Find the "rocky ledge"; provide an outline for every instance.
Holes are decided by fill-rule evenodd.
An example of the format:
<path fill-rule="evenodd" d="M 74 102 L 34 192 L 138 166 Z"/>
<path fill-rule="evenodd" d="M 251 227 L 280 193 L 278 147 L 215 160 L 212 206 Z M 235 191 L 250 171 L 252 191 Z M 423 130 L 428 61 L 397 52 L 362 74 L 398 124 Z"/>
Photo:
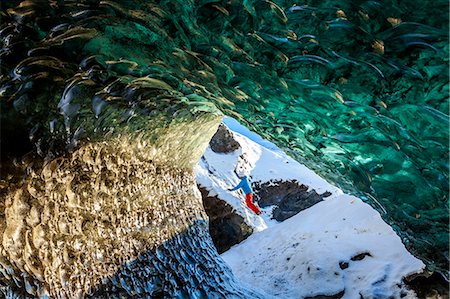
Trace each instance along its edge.
<path fill-rule="evenodd" d="M 326 192 L 322 194 L 318 194 L 315 190 L 309 190 L 309 187 L 300 183 L 296 180 L 283 181 L 281 180 L 272 180 L 268 182 L 255 182 L 253 185 L 255 192 L 255 197 L 260 207 L 276 206 L 273 210 L 273 218 L 279 221 L 283 221 L 289 218 L 323 200 L 323 198 L 330 196 L 331 192 Z"/>

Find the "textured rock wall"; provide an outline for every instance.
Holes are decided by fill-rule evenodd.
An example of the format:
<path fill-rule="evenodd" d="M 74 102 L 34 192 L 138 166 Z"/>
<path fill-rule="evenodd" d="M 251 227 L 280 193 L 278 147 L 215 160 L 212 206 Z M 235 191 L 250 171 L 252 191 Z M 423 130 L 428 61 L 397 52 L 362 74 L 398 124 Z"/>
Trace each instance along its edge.
<path fill-rule="evenodd" d="M 205 219 L 200 194 L 196 188 L 195 179 L 190 168 L 180 167 L 178 159 L 183 160 L 186 166 L 193 164 L 202 151 L 201 140 L 205 145 L 221 118 L 216 117 L 208 122 L 201 135 L 196 135 L 191 132 L 190 137 L 199 144 L 198 153 L 191 151 L 189 160 L 185 157 L 187 141 L 183 146 L 183 152 L 177 151 L 178 139 L 165 140 L 170 134 L 164 134 L 164 145 L 175 150 L 159 155 L 164 146 L 156 148 L 144 140 L 137 138 L 131 139 L 123 137 L 103 142 L 86 143 L 68 155 L 48 161 L 41 165 L 28 165 L 27 175 L 21 183 L 3 188 L 0 230 L 2 241 L 0 246 L 2 275 L 0 281 L 3 287 L 9 285 L 12 290 L 37 296 L 46 294 L 56 297 L 68 297 L 83 296 L 103 279 L 115 273 L 125 263 L 138 257 L 141 253 L 152 249 L 185 230 L 197 220 Z M 180 134 L 181 130 L 173 129 L 167 131 Z M 164 159 L 174 153 L 178 154 L 168 160 Z M 199 126 L 199 122 L 185 126 L 195 125 Z"/>
<path fill-rule="evenodd" d="M 121 59 L 126 54 L 143 57 L 143 47 L 149 45 L 141 26 L 126 19 L 138 17 L 135 11 L 122 10 L 118 4 L 107 1 L 54 2 L 48 1 L 11 1 L 2 6 L 2 22 L 0 34 L 2 44 L 0 109 L 2 150 L 0 168 L 0 292 L 6 296 L 48 296 L 62 298 L 83 297 L 120 288 L 128 295 L 173 297 L 176 291 L 183 289 L 187 292 L 225 290 L 232 294 L 239 291 L 239 286 L 230 286 L 233 280 L 224 278 L 229 271 L 218 259 L 203 223 L 205 216 L 192 170 L 220 123 L 221 113 L 193 90 L 182 86 L 181 81 L 165 72 L 161 75 L 158 62 L 138 60 L 143 69 L 137 70 L 136 62 Z M 125 279 L 114 280 L 116 273 L 127 273 L 127 277 L 142 284 L 151 283 L 141 272 L 147 272 L 163 285 L 164 292 L 142 288 L 137 284 L 131 289 Z M 205 273 L 193 272 L 190 280 L 176 270 L 183 268 L 205 267 Z M 151 259 L 131 270 L 123 268 L 144 256 Z M 163 254 L 156 249 L 169 243 L 173 248 Z M 187 252 L 183 259 L 167 256 L 183 250 Z M 203 281 L 211 275 L 223 283 L 219 286 L 215 280 Z M 158 252 L 154 262 L 148 252 Z M 158 51 L 145 48 L 148 53 L 158 55 Z M 176 278 L 166 276 L 170 268 Z M 192 232 L 199 232 L 194 242 Z M 156 20 L 156 16 L 148 16 L 149 21 Z M 179 282 L 175 285 L 170 283 L 172 278 Z M 128 31 L 127 25 L 137 27 Z M 159 266 L 150 267 L 149 262 Z"/>

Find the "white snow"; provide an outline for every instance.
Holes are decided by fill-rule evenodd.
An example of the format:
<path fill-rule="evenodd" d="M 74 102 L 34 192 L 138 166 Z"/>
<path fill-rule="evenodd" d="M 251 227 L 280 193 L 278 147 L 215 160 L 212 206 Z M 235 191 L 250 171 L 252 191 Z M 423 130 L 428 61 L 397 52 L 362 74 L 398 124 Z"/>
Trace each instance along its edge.
<path fill-rule="evenodd" d="M 338 188 L 333 186 L 306 167 L 293 160 L 272 143 L 268 142 L 230 118 L 225 118 L 224 122 L 233 132 L 235 140 L 241 145 L 240 149 L 230 154 L 216 154 L 208 147 L 196 169 L 197 182 L 210 191 L 210 195 L 216 195 L 230 204 L 255 231 L 249 238 L 234 246 L 222 255 L 236 276 L 244 283 L 278 298 L 300 298 L 319 295 L 332 295 L 345 290 L 344 298 L 377 298 L 400 297 L 402 277 L 422 271 L 425 265 L 409 253 L 391 227 L 384 222 L 378 212 L 356 197 L 345 194 Z M 265 208 L 260 218 L 245 206 L 243 194 L 226 190 L 237 184 L 239 180 L 234 173 L 234 169 L 249 172 L 251 181 L 296 180 L 321 194 L 326 191 L 333 193 L 323 201 L 280 223 L 271 219 L 272 207 Z M 352 261 L 351 258 L 362 253 L 370 253 L 361 260 Z M 342 270 L 339 263 L 348 263 L 348 267 Z M 407 298 L 414 298 L 413 292 L 407 292 Z"/>
<path fill-rule="evenodd" d="M 403 276 L 418 272 L 424 267 L 423 263 L 407 252 L 397 235 L 388 225 L 384 223 L 378 213 L 358 198 L 344 194 L 332 200 L 323 201 L 287 220 L 262 232 L 252 235 L 246 240 L 222 254 L 222 257 L 231 268 L 236 276 L 256 289 L 260 288 L 266 292 L 280 298 L 300 298 L 308 296 L 337 294 L 345 289 L 344 298 L 360 298 L 359 293 L 365 298 L 386 298 L 390 296 L 400 298 L 400 289 L 397 285 Z M 362 260 L 351 261 L 351 258 L 362 253 L 371 253 Z M 348 268 L 340 269 L 339 262 L 348 262 Z"/>

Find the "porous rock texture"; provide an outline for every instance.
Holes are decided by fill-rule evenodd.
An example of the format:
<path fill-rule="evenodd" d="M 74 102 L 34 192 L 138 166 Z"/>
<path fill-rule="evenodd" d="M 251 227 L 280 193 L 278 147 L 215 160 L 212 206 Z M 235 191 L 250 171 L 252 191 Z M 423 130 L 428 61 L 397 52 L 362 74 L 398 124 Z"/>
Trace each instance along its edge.
<path fill-rule="evenodd" d="M 22 186 L 7 194 L 5 200 L 5 226 L 2 227 L 3 241 L 1 248 L 3 257 L 7 259 L 8 267 L 14 269 L 14 276 L 19 277 L 26 272 L 25 281 L 16 283 L 17 289 L 29 285 L 27 291 L 34 295 L 48 294 L 57 297 L 70 297 L 79 296 L 94 286 L 100 279 L 112 274 L 125 262 L 135 257 L 144 250 L 152 246 L 158 245 L 195 219 L 202 216 L 200 207 L 191 184 L 193 178 L 188 174 L 153 163 L 147 156 L 142 145 L 135 147 L 118 142 L 111 143 L 95 143 L 80 147 L 69 157 L 62 157 L 48 162 L 40 169 L 32 170 L 29 177 Z M 176 209 L 166 204 L 173 201 L 183 204 Z M 179 188 L 177 193 L 172 192 L 174 187 Z"/>
<path fill-rule="evenodd" d="M 28 174 L 22 183 L 3 189 L 4 211 L 0 228 L 0 233 L 3 237 L 0 247 L 2 268 L 9 271 L 3 274 L 1 281 L 15 291 L 37 296 L 47 294 L 53 297 L 75 297 L 85 295 L 104 278 L 113 274 L 125 263 L 137 257 L 143 252 L 156 247 L 205 217 L 192 172 L 187 169 L 182 169 L 160 162 L 147 145 L 139 140 L 126 140 L 118 138 L 112 141 L 89 143 L 80 147 L 71 154 L 48 161 L 41 165 L 28 167 Z"/>

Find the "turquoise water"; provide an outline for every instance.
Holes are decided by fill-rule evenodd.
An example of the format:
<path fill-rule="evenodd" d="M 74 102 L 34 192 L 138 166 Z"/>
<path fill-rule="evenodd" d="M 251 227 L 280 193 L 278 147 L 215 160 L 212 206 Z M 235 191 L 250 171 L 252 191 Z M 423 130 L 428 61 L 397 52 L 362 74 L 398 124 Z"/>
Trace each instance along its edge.
<path fill-rule="evenodd" d="M 448 1 L 442 1 L 233 1 L 83 1 L 63 3 L 31 1 L 17 9 L 18 0 L 3 4 L 2 41 L 2 118 L 23 117 L 27 124 L 22 129 L 31 133 L 33 143 L 40 152 L 53 151 L 91 134 L 91 130 L 83 127 L 83 119 L 100 117 L 106 107 L 128 111 L 122 117 L 124 122 L 137 113 L 151 113 L 160 106 L 144 101 L 148 97 L 163 101 L 168 114 L 179 117 L 170 107 L 170 100 L 184 105 L 211 103 L 225 114 L 234 117 L 290 153 L 294 157 L 345 190 L 358 195 L 375 207 L 394 228 L 410 251 L 425 261 L 429 269 L 446 273 L 448 266 L 448 228 L 449 70 Z M 157 93 L 139 92 L 144 86 L 136 87 L 132 94 L 120 94 L 114 91 L 140 77 L 158 79 L 149 85 L 160 89 L 176 91 L 170 99 L 159 99 Z M 89 72 L 88 79 L 105 88 L 111 96 L 106 100 L 98 98 L 99 89 L 85 79 L 79 91 L 67 89 L 69 81 L 82 72 Z M 113 77 L 120 80 L 112 85 Z M 105 117 L 105 123 L 114 121 Z"/>

